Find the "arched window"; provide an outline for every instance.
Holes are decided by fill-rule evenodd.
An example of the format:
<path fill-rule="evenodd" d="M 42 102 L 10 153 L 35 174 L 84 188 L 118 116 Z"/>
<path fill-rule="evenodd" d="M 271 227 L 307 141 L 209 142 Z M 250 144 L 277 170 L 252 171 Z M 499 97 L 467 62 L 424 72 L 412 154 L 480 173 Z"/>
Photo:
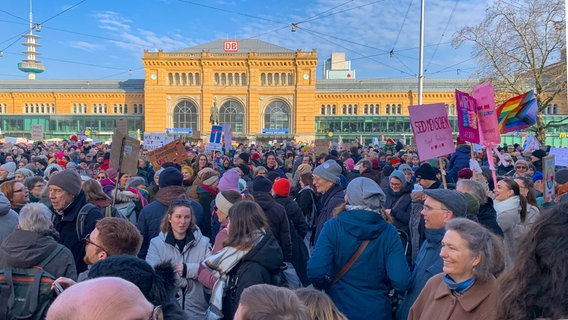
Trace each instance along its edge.
<path fill-rule="evenodd" d="M 197 73 L 195 75 L 195 83 L 196 85 L 200 85 L 200 75 L 201 74 Z"/>
<path fill-rule="evenodd" d="M 332 113 L 331 111 L 332 115 L 336 115 L 336 105 L 332 105 Z"/>
<path fill-rule="evenodd" d="M 271 102 L 266 108 L 264 114 L 264 128 L 271 129 L 287 129 L 289 134 L 291 134 L 291 114 L 290 107 L 285 103 L 279 100 Z"/>
<path fill-rule="evenodd" d="M 242 73 L 241 76 L 241 84 L 243 85 L 247 85 L 247 78 L 245 73 Z"/>
<path fill-rule="evenodd" d="M 233 75 L 234 74 L 230 73 L 228 75 L 228 83 L 231 87 L 232 86 L 234 82 L 233 81 Z"/>
<path fill-rule="evenodd" d="M 235 85 L 239 86 L 240 84 L 240 75 L 237 73 L 234 74 Z"/>
<path fill-rule="evenodd" d="M 281 73 L 281 83 L 282 85 L 286 85 L 286 77 L 285 73 Z"/>
<path fill-rule="evenodd" d="M 397 114 L 400 114 L 398 115 L 402 114 L 402 108 L 401 104 L 398 104 L 397 109 Z"/>
<path fill-rule="evenodd" d="M 175 85 L 178 86 L 180 85 L 180 77 L 179 73 L 175 73 Z"/>
<path fill-rule="evenodd" d="M 261 85 L 264 85 L 262 86 L 266 85 L 266 75 L 267 74 L 263 73 L 261 75 Z"/>
<path fill-rule="evenodd" d="M 220 81 L 220 77 L 218 73 L 215 73 L 214 78 L 215 85 L 219 85 Z"/>
<path fill-rule="evenodd" d="M 292 73 L 288 73 L 288 79 L 287 83 L 288 85 L 292 85 L 294 84 L 293 77 Z"/>
<path fill-rule="evenodd" d="M 344 104 L 342 110 L 342 114 L 345 115 L 347 114 L 347 105 Z"/>
<path fill-rule="evenodd" d="M 389 115 L 390 113 L 390 104 L 387 104 L 386 107 L 386 114 Z"/>
<path fill-rule="evenodd" d="M 169 85 L 173 85 L 174 83 L 173 74 L 171 73 L 169 73 L 168 76 Z"/>
<path fill-rule="evenodd" d="M 189 85 L 192 85 L 190 86 L 194 85 L 194 77 L 193 73 L 189 73 L 188 76 L 189 81 Z"/>
<path fill-rule="evenodd" d="M 222 124 L 230 124 L 231 128 L 234 133 L 244 133 L 244 109 L 242 105 L 238 102 L 234 100 L 229 100 L 222 104 L 219 110 L 219 122 Z"/>
<path fill-rule="evenodd" d="M 366 114 L 368 114 L 369 108 L 370 107 L 366 104 L 365 103 L 363 113 Z"/>
<path fill-rule="evenodd" d="M 198 124 L 199 116 L 196 105 L 188 100 L 183 100 L 175 106 L 173 113 L 173 128 L 192 128 L 193 131 L 199 130 Z"/>
<path fill-rule="evenodd" d="M 353 111 L 356 116 L 358 113 L 358 106 L 355 104 L 353 107 Z"/>
<path fill-rule="evenodd" d="M 278 86 L 280 83 L 280 78 L 278 73 L 277 72 L 274 76 L 274 84 Z"/>
<path fill-rule="evenodd" d="M 221 76 L 221 85 L 225 86 L 226 84 L 227 86 L 227 78 L 225 73 L 222 73 Z"/>
<path fill-rule="evenodd" d="M 181 76 L 182 76 L 182 83 L 185 87 L 187 84 L 187 76 L 184 72 Z"/>
<path fill-rule="evenodd" d="M 273 83 L 273 75 L 272 73 L 268 73 L 267 78 L 267 82 L 270 87 Z"/>
<path fill-rule="evenodd" d="M 320 113 L 321 115 L 325 115 L 326 114 L 325 112 L 326 108 L 325 105 L 321 105 L 320 109 Z"/>

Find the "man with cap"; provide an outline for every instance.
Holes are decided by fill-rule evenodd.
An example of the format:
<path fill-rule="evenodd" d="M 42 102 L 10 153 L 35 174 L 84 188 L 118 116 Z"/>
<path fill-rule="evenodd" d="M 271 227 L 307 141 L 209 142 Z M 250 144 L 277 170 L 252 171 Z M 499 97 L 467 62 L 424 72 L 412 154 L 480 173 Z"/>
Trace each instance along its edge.
<path fill-rule="evenodd" d="M 440 252 L 442 247 L 441 241 L 445 233 L 445 226 L 448 221 L 455 217 L 465 217 L 467 210 L 467 202 L 464 196 L 455 190 L 439 189 L 424 189 L 426 197 L 421 214 L 424 216 L 425 226 L 425 233 L 426 239 L 422 244 L 416 260 L 411 278 L 411 284 L 401 305 L 397 313 L 397 319 L 407 319 L 410 308 L 430 278 L 435 275 L 443 271 L 443 262 L 440 256 Z"/>
<path fill-rule="evenodd" d="M 54 227 L 59 233 L 60 237 L 59 242 L 68 248 L 73 254 L 78 274 L 85 271 L 87 266 L 83 259 L 85 255 L 85 247 L 82 239 L 92 232 L 97 221 L 103 218 L 103 214 L 98 207 L 93 206 L 88 210 L 84 221 L 84 225 L 78 228 L 78 217 L 81 210 L 87 203 L 86 195 L 81 188 L 81 178 L 75 170 L 67 169 L 57 173 L 50 178 L 48 183 L 49 197 L 54 215 L 52 216 Z M 84 234 L 78 234 L 78 230 L 82 228 Z"/>
<path fill-rule="evenodd" d="M 138 227 L 143 237 L 142 245 L 138 255 L 141 259 L 145 259 L 151 239 L 157 236 L 160 232 L 160 224 L 163 217 L 174 199 L 186 199 L 191 205 L 194 213 L 198 221 L 204 217 L 203 207 L 196 201 L 192 200 L 187 197 L 183 183 L 183 175 L 176 167 L 169 167 L 160 172 L 158 180 L 159 188 L 155 196 L 155 200 L 150 203 L 141 210 L 138 221 Z"/>
<path fill-rule="evenodd" d="M 311 242 L 312 246 L 316 242 L 325 222 L 331 218 L 333 210 L 345 202 L 344 198 L 345 196 L 344 189 L 340 184 L 340 176 L 342 173 L 342 169 L 338 163 L 334 160 L 330 159 L 318 166 L 313 173 L 313 181 L 317 192 L 321 194 L 317 204 L 319 215 L 318 214 L 316 229 L 314 234 L 314 238 Z"/>
<path fill-rule="evenodd" d="M 531 161 L 532 163 L 535 167 L 535 171 L 541 171 L 542 173 L 542 158 L 546 157 L 546 151 L 545 151 L 541 149 L 536 149 L 538 150 L 534 150 L 531 154 Z"/>

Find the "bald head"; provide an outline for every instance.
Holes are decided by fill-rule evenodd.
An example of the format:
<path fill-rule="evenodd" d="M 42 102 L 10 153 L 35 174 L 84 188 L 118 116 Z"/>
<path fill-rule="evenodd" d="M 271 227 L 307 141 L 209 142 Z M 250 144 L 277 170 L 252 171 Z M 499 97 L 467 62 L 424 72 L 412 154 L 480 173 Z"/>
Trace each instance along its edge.
<path fill-rule="evenodd" d="M 49 320 L 62 320 L 121 319 L 148 319 L 152 313 L 153 305 L 147 301 L 139 289 L 132 283 L 120 278 L 112 277 L 102 277 L 77 283 L 63 292 L 53 303 L 50 307 L 46 319 Z"/>

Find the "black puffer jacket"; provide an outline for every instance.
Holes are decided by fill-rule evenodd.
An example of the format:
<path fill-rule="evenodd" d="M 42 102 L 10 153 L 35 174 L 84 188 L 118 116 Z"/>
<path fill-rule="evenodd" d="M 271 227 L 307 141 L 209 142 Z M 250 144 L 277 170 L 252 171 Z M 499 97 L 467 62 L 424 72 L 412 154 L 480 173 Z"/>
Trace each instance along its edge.
<path fill-rule="evenodd" d="M 283 258 L 281 249 L 275 237 L 269 231 L 256 246 L 243 257 L 236 267 L 229 272 L 229 279 L 227 285 L 228 290 L 223 298 L 223 309 L 224 319 L 233 319 L 235 313 L 239 303 L 240 297 L 244 289 L 257 284 L 272 284 L 272 275 L 278 272 L 278 270 L 283 263 Z"/>
<path fill-rule="evenodd" d="M 493 206 L 493 200 L 489 197 L 487 197 L 487 202 L 483 205 L 481 205 L 477 217 L 479 223 L 500 237 L 504 237 L 503 231 L 498 224 L 496 220 L 496 212 Z"/>
<path fill-rule="evenodd" d="M 411 203 L 412 205 L 412 200 L 410 195 L 413 188 L 413 184 L 406 184 L 405 188 L 398 192 L 394 192 L 390 187 L 383 189 L 386 195 L 385 206 L 386 209 L 391 209 L 391 215 L 394 219 L 393 224 L 396 228 L 403 231 L 408 235 L 410 234 L 409 225 L 412 210 Z"/>
<path fill-rule="evenodd" d="M 291 262 L 292 254 L 292 248 L 289 223 L 285 209 L 282 205 L 278 204 L 270 194 L 266 192 L 253 192 L 252 194 L 255 200 L 263 210 L 269 221 L 271 230 L 281 247 L 285 262 Z"/>
<path fill-rule="evenodd" d="M 29 268 L 36 266 L 51 254 L 56 248 L 58 244 L 54 238 L 47 234 L 42 234 L 30 231 L 17 229 L 8 236 L 2 244 L 0 248 L 0 268 L 6 267 Z M 53 259 L 44 266 L 44 270 L 51 274 L 56 278 L 63 276 L 74 280 L 78 279 L 73 255 L 69 249 L 64 247 Z"/>

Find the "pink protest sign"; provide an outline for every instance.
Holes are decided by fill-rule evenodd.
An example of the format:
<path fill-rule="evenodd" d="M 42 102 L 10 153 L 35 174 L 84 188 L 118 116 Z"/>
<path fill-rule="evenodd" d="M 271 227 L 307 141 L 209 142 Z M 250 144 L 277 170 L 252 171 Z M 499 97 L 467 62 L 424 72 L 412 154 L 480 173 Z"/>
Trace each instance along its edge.
<path fill-rule="evenodd" d="M 472 95 L 477 102 L 477 111 L 478 115 L 481 144 L 488 146 L 500 144 L 501 140 L 498 123 L 498 120 L 496 112 L 494 97 L 494 92 L 491 83 L 484 83 L 474 87 L 472 91 Z"/>
<path fill-rule="evenodd" d="M 457 90 L 455 91 L 456 99 L 456 107 L 458 115 L 458 121 L 459 135 L 462 140 L 471 142 L 479 144 L 480 140 L 477 111 L 476 110 L 477 104 L 476 100 L 467 93 Z"/>
<path fill-rule="evenodd" d="M 444 104 L 434 104 L 414 106 L 409 107 L 410 120 L 420 159 L 422 161 L 450 154 L 455 151 L 452 135 L 452 128 L 448 120 L 447 111 Z"/>

